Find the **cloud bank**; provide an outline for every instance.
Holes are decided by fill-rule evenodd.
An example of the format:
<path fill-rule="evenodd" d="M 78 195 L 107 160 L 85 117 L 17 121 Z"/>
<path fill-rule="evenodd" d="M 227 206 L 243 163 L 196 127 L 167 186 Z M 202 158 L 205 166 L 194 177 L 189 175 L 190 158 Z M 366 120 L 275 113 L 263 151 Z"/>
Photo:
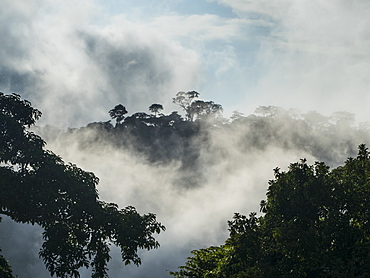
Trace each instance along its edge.
<path fill-rule="evenodd" d="M 0 90 L 21 93 L 44 112 L 43 122 L 57 124 L 61 126 L 78 126 L 107 116 L 106 112 L 116 104 L 123 103 L 130 111 L 146 111 L 153 102 L 161 102 L 167 109 L 172 109 L 171 99 L 179 90 L 199 90 L 205 98 L 223 104 L 227 115 L 233 110 L 240 110 L 251 113 L 257 105 L 275 105 L 287 108 L 294 107 L 305 111 L 314 110 L 329 114 L 335 111 L 342 110 L 356 113 L 361 121 L 368 118 L 366 106 L 370 97 L 370 57 L 367 50 L 370 45 L 370 21 L 367 15 L 370 9 L 369 1 L 309 1 L 305 0 L 253 1 L 214 0 L 207 3 L 214 8 L 212 13 L 205 12 L 190 14 L 176 9 L 182 2 L 158 1 L 151 10 L 149 4 L 114 3 L 114 15 L 101 1 L 83 0 L 77 4 L 73 1 L 43 1 L 5 0 L 0 3 L 0 32 L 3 47 L 0 52 Z M 226 16 L 222 9 L 231 10 Z"/>
<path fill-rule="evenodd" d="M 285 0 L 275 1 L 243 1 L 221 0 L 216 2 L 229 6 L 242 18 L 258 17 L 272 24 L 268 33 L 261 38 L 260 47 L 256 54 L 262 71 L 254 88 L 254 96 L 247 99 L 253 103 L 279 105 L 287 108 L 292 107 L 329 113 L 338 110 L 343 110 L 356 113 L 363 120 L 367 120 L 369 115 L 364 103 L 370 102 L 370 57 L 367 50 L 370 45 L 370 20 L 367 15 L 370 10 L 370 2 L 361 0 L 351 1 L 308 1 L 304 0 L 296 1 Z"/>
<path fill-rule="evenodd" d="M 94 120 L 107 118 L 107 111 L 119 103 L 123 103 L 130 109 L 137 111 L 146 111 L 150 104 L 156 102 L 169 103 L 173 94 L 180 88 L 191 88 L 199 81 L 199 60 L 195 52 L 163 37 L 160 33 L 143 25 L 136 25 L 122 19 L 106 26 L 97 26 L 91 22 L 100 8 L 87 1 L 82 1 L 76 6 L 73 1 L 2 1 L 0 8 L 0 33 L 5 45 L 0 53 L 0 90 L 7 92 L 16 92 L 29 99 L 44 113 L 44 122 L 61 126 L 78 126 Z"/>
<path fill-rule="evenodd" d="M 246 130 L 229 130 L 218 133 L 213 133 L 209 144 L 201 140 L 191 143 L 200 146 L 201 152 L 195 163 L 200 166 L 194 174 L 198 172 L 202 181 L 200 186 L 187 188 L 183 185 L 187 183 L 187 176 L 182 172 L 181 161 L 175 161 L 170 164 L 154 164 L 146 162 L 144 154 L 140 154 L 131 151 L 130 147 L 118 149 L 107 144 L 101 143 L 86 146 L 86 138 L 95 138 L 89 131 L 83 132 L 77 136 L 62 134 L 56 139 L 49 141 L 48 147 L 60 155 L 67 161 L 72 161 L 84 169 L 94 172 L 100 179 L 100 184 L 98 188 L 101 199 L 110 202 L 115 202 L 121 207 L 133 204 L 141 213 L 148 212 L 154 212 L 157 216 L 158 220 L 166 226 L 166 231 L 157 237 L 162 246 L 157 250 L 140 252 L 144 263 L 139 267 L 126 267 L 121 263 L 118 250 L 113 252 L 114 256 L 110 266 L 110 276 L 148 277 L 148 273 L 154 277 L 163 277 L 167 275 L 166 270 L 174 270 L 183 263 L 191 250 L 221 244 L 227 236 L 227 220 L 231 219 L 234 212 L 248 213 L 252 211 L 258 211 L 260 199 L 264 199 L 267 186 L 267 181 L 273 177 L 273 169 L 278 165 L 287 166 L 289 162 L 297 161 L 303 155 L 311 161 L 314 159 L 311 155 L 293 150 L 285 150 L 272 146 L 264 150 L 243 150 L 241 142 Z M 185 179 L 179 181 L 179 177 Z"/>

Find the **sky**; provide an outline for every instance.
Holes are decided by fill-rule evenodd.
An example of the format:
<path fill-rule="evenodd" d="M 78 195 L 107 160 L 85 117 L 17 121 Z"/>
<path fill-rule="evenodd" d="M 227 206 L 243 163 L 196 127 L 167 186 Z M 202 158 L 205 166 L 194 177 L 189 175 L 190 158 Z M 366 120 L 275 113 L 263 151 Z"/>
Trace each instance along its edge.
<path fill-rule="evenodd" d="M 298 109 L 303 112 L 314 110 L 329 115 L 335 111 L 347 111 L 356 114 L 358 121 L 368 120 L 368 105 L 370 101 L 370 56 L 368 50 L 370 46 L 370 2 L 363 0 L 330 0 L 326 1 L 304 0 L 253 1 L 249 0 L 183 0 L 129 1 L 107 0 L 1 0 L 0 5 L 0 39 L 2 46 L 0 53 L 0 90 L 7 93 L 16 92 L 28 99 L 45 114 L 40 124 L 51 124 L 64 127 L 85 125 L 90 122 L 109 120 L 107 111 L 119 103 L 124 104 L 130 113 L 147 112 L 151 103 L 162 103 L 166 113 L 180 109 L 172 104 L 172 99 L 178 91 L 198 91 L 203 99 L 222 104 L 227 118 L 234 110 L 250 115 L 258 105 L 272 105 Z"/>
<path fill-rule="evenodd" d="M 248 115 L 261 105 L 273 105 L 305 112 L 313 110 L 328 116 L 335 111 L 347 111 L 356 114 L 358 121 L 368 121 L 370 98 L 370 1 L 360 0 L 258 0 L 119 0 L 0 0 L 0 91 L 7 93 L 18 93 L 43 112 L 43 116 L 37 123 L 42 126 L 50 125 L 63 128 L 86 126 L 89 122 L 109 120 L 108 111 L 121 102 L 130 113 L 147 112 L 151 103 L 163 104 L 165 115 L 180 109 L 171 102 L 178 91 L 198 91 L 202 99 L 222 104 L 226 117 L 236 110 Z M 87 151 L 80 148 L 76 139 L 60 135 L 51 127 L 49 135 L 46 128 L 41 136 L 48 140 L 47 148 L 82 168 L 93 172 L 100 178 L 99 191 L 102 200 L 116 202 L 119 206 L 134 205 L 140 213 L 154 212 L 168 229 L 157 238 L 162 245 L 158 250 L 141 253 L 143 264 L 140 268 L 123 266 L 117 254 L 113 257 L 110 267 L 112 277 L 148 277 L 148 273 L 159 273 L 158 277 L 184 263 L 191 250 L 222 244 L 227 236 L 227 222 L 236 211 L 245 214 L 258 210 L 259 201 L 265 197 L 268 180 L 272 178 L 274 167 L 283 168 L 305 156 L 312 163 L 316 158 L 298 150 L 280 149 L 272 146 L 263 151 L 246 151 L 241 147 L 246 130 L 236 130 L 212 134 L 211 144 L 199 156 L 200 173 L 207 177 L 201 187 L 191 190 L 179 190 L 175 185 L 183 175 L 179 164 L 161 165 L 150 165 L 131 152 L 106 146 Z M 8 230 L 0 236 L 3 251 L 21 277 L 50 277 L 37 254 L 41 243 L 40 228 L 16 224 L 5 218 Z M 320 143 L 329 141 L 333 138 L 317 138 Z M 88 273 L 83 273 L 82 277 L 89 277 Z"/>

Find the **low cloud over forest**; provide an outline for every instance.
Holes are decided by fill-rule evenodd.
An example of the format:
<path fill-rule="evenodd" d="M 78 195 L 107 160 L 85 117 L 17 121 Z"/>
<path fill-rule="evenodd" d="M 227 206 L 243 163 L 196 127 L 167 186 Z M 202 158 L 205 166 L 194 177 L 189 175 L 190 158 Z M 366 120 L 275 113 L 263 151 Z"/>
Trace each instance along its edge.
<path fill-rule="evenodd" d="M 324 161 L 333 167 L 340 165 L 347 157 L 356 155 L 358 143 L 368 143 L 369 131 L 364 123 L 359 126 L 352 114 L 345 112 L 337 112 L 330 116 L 325 116 L 313 111 L 306 114 L 300 114 L 296 111 L 270 106 L 261 106 L 256 108 L 255 113 L 248 115 L 235 111 L 230 119 L 226 119 L 219 113 L 204 114 L 200 110 L 192 117 L 186 117 L 175 112 L 167 114 L 149 112 L 127 113 L 119 121 L 113 120 L 90 123 L 84 127 L 63 130 L 53 126 L 37 127 L 33 130 L 48 141 L 47 147 L 67 160 L 75 163 L 84 169 L 93 172 L 100 178 L 99 193 L 102 198 L 122 206 L 133 205 L 141 212 L 155 212 L 159 220 L 166 225 L 167 230 L 157 238 L 162 246 L 157 250 L 142 253 L 143 265 L 138 268 L 123 265 L 117 252 L 110 264 L 111 276 L 125 274 L 131 277 L 141 277 L 147 273 L 156 273 L 156 278 L 168 274 L 167 270 L 174 271 L 178 265 L 182 265 L 191 250 L 221 244 L 227 236 L 226 224 L 235 212 L 247 213 L 258 210 L 259 203 L 265 196 L 268 180 L 273 177 L 273 170 L 276 166 L 284 169 L 291 163 L 306 157 L 309 162 Z M 38 229 L 7 223 L 16 230 L 29 232 L 25 242 L 18 239 L 17 234 L 6 236 L 7 245 L 11 244 L 16 247 L 10 252 L 4 249 L 15 269 L 21 269 L 30 275 L 39 270 L 35 265 L 43 269 L 42 262 L 36 263 L 37 251 L 40 241 L 37 237 Z M 35 250 L 26 255 L 20 245 L 30 246 L 28 250 Z M 20 256 L 27 256 L 22 261 L 22 266 L 17 266 Z M 215 105 L 212 101 L 199 100 L 204 103 Z M 185 95 L 193 92 L 181 93 Z"/>
<path fill-rule="evenodd" d="M 162 247 L 156 250 L 139 252 L 143 262 L 140 267 L 122 265 L 118 248 L 114 249 L 109 267 L 111 276 L 146 277 L 149 272 L 154 277 L 163 277 L 184 263 L 191 250 L 222 244 L 228 235 L 227 223 L 236 211 L 245 214 L 258 210 L 275 168 L 287 169 L 290 163 L 306 158 L 308 162 L 323 161 L 332 167 L 342 165 L 347 158 L 356 155 L 358 144 L 369 144 L 370 60 L 368 53 L 370 41 L 370 4 L 365 1 L 330 0 L 325 2 L 314 0 L 288 1 L 191 0 L 185 1 L 134 1 L 70 0 L 2 0 L 0 4 L 0 92 L 19 94 L 43 113 L 33 130 L 47 141 L 46 148 L 61 156 L 64 161 L 76 164 L 84 170 L 93 172 L 101 179 L 98 188 L 101 198 L 108 202 L 116 202 L 121 208 L 132 204 L 140 213 L 154 212 L 167 229 L 157 237 Z M 19 277 L 50 277 L 38 255 L 42 240 L 40 227 L 14 223 L 5 216 L 1 224 L 0 247 Z M 179 91 L 200 93 L 198 104 L 196 114 L 190 116 L 186 108 L 173 101 Z M 128 111 L 121 119 L 111 118 L 109 112 L 121 103 Z M 154 103 L 164 108 L 156 112 L 148 110 Z M 89 277 L 89 271 L 81 270 L 81 277 Z"/>

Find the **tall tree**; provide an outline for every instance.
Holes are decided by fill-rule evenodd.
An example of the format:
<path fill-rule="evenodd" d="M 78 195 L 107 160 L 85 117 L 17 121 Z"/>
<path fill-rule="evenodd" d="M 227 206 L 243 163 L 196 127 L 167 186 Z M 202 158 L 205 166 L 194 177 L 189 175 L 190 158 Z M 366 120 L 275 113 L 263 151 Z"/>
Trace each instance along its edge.
<path fill-rule="evenodd" d="M 59 277 L 79 277 L 78 269 L 82 267 L 92 267 L 93 272 L 92 277 L 107 277 L 107 264 L 110 259 L 109 252 L 109 244 L 112 243 L 121 248 L 122 259 L 127 264 L 131 262 L 138 265 L 142 262 L 137 253 L 138 249 L 151 249 L 160 246 L 152 235 L 165 229 L 163 225 L 157 222 L 154 214 L 148 214 L 140 215 L 135 208 L 130 206 L 120 210 L 117 205 L 99 200 L 96 187 L 99 180 L 93 173 L 84 171 L 73 164 L 65 163 L 61 158 L 50 151 L 44 149 L 45 143 L 42 138 L 27 129 L 41 116 L 41 112 L 31 106 L 30 102 L 23 100 L 17 94 L 7 95 L 0 92 L 0 214 L 9 216 L 12 220 L 22 223 L 38 224 L 44 229 L 43 236 L 44 242 L 39 253 L 51 275 Z M 0 258 L 0 271 L 9 271 L 2 256 Z"/>
<path fill-rule="evenodd" d="M 110 115 L 112 119 L 116 119 L 116 125 L 121 123 L 123 121 L 124 117 L 124 115 L 128 113 L 128 112 L 125 107 L 121 104 L 119 104 L 114 107 L 114 108 L 109 111 L 109 115 Z"/>
<path fill-rule="evenodd" d="M 198 99 L 200 94 L 199 93 L 195 91 L 192 91 L 186 92 L 181 91 L 177 93 L 175 98 L 173 98 L 173 103 L 174 103 L 178 105 L 185 111 L 186 115 L 186 120 L 189 121 L 193 121 L 193 117 L 194 117 L 193 111 L 191 107 L 192 102 L 197 99 Z"/>

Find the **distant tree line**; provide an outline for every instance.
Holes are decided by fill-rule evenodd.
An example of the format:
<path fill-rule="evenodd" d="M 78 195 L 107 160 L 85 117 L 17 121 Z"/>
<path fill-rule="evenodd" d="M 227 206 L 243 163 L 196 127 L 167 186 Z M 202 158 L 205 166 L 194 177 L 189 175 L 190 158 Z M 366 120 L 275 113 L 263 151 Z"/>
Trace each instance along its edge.
<path fill-rule="evenodd" d="M 128 112 L 123 104 L 119 104 L 109 111 L 111 118 L 116 120 L 116 127 L 133 125 L 141 123 L 148 125 L 158 126 L 169 125 L 171 126 L 183 120 L 176 110 L 167 116 L 159 112 L 165 108 L 160 104 L 153 104 L 149 106 L 149 111 L 153 113 L 149 115 L 143 112 L 134 113 L 130 116 L 125 118 L 125 116 Z M 176 98 L 173 98 L 173 103 L 177 104 L 184 110 L 186 121 L 194 122 L 196 120 L 203 120 L 213 118 L 213 119 L 220 118 L 223 110 L 221 104 L 216 104 L 212 101 L 198 100 L 200 94 L 196 91 L 184 92 L 177 92 Z"/>
<path fill-rule="evenodd" d="M 170 272 L 174 277 L 369 277 L 370 255 L 369 199 L 370 162 L 369 153 L 365 145 L 360 145 L 357 157 L 348 159 L 343 166 L 331 170 L 323 163 L 308 165 L 305 160 L 290 165 L 289 170 L 285 172 L 275 169 L 275 177 L 269 184 L 266 200 L 261 202 L 260 211 L 262 217 L 253 212 L 248 217 L 237 213 L 229 223 L 230 236 L 223 245 L 193 251 L 187 262 L 176 272 Z M 126 263 L 140 264 L 138 249 L 151 249 L 159 246 L 153 235 L 165 229 L 152 213 L 140 215 L 133 206 L 119 209 L 117 205 L 100 201 L 96 187 L 99 180 L 95 175 L 63 161 L 60 157 L 44 149 L 46 142 L 39 136 L 29 130 L 42 113 L 18 95 L 0 94 L 0 214 L 8 216 L 16 222 L 38 224 L 44 229 L 43 237 L 44 241 L 40 254 L 51 274 L 60 277 L 79 277 L 78 269 L 82 267 L 93 267 L 93 277 L 107 277 L 107 264 L 110 259 L 108 244 L 112 243 L 121 248 L 122 259 Z M 236 110 L 229 120 L 222 117 L 222 106 L 211 101 L 200 100 L 198 91 L 178 92 L 173 101 L 182 108 L 184 116 L 175 111 L 167 115 L 163 114 L 163 105 L 156 103 L 149 106 L 150 115 L 141 111 L 128 116 L 128 111 L 124 105 L 118 104 L 108 112 L 115 124 L 110 121 L 91 123 L 85 127 L 67 130 L 64 135 L 79 138 L 79 147 L 87 149 L 106 144 L 133 151 L 145 158 L 148 163 L 170 163 L 177 160 L 180 164 L 178 185 L 188 187 L 201 186 L 205 178 L 201 158 L 204 153 L 226 153 L 229 146 L 212 144 L 215 135 L 232 144 L 247 158 L 249 152 L 259 152 L 271 147 L 302 152 L 323 160 L 339 165 L 344 157 L 353 156 L 359 141 L 367 143 L 369 139 L 369 132 L 366 126 L 356 127 L 353 114 L 339 111 L 328 118 L 314 111 L 304 114 L 272 106 L 259 106 L 253 114 L 246 116 Z M 5 258 L 0 254 L 0 277 L 13 277 L 12 271 Z"/>
<path fill-rule="evenodd" d="M 222 106 L 211 101 L 199 100 L 200 94 L 195 91 L 188 92 L 178 92 L 172 101 L 182 109 L 184 116 L 175 111 L 166 115 L 162 113 L 163 105 L 155 103 L 149 106 L 150 114 L 142 112 L 137 112 L 128 116 L 128 111 L 124 105 L 119 104 L 109 111 L 109 115 L 116 122 L 113 126 L 110 121 L 90 123 L 86 127 L 71 131 L 71 133 L 82 134 L 87 130 L 93 131 L 81 145 L 88 148 L 92 144 L 104 141 L 121 148 L 128 148 L 139 153 L 151 163 L 169 163 L 173 161 L 180 161 L 184 170 L 188 170 L 197 173 L 198 167 L 197 163 L 201 150 L 207 149 L 210 143 L 212 134 L 216 133 L 237 143 L 239 151 L 247 153 L 254 150 L 263 150 L 270 147 L 277 147 L 282 149 L 303 151 L 323 161 L 328 161 L 334 165 L 341 163 L 343 157 L 356 155 L 356 147 L 360 142 L 369 143 L 369 130 L 367 126 L 356 127 L 354 115 L 347 112 L 336 112 L 331 117 L 324 116 L 314 111 L 302 114 L 294 110 L 288 110 L 274 106 L 258 106 L 253 114 L 247 116 L 235 110 L 229 119 L 225 119 L 222 115 Z"/>

